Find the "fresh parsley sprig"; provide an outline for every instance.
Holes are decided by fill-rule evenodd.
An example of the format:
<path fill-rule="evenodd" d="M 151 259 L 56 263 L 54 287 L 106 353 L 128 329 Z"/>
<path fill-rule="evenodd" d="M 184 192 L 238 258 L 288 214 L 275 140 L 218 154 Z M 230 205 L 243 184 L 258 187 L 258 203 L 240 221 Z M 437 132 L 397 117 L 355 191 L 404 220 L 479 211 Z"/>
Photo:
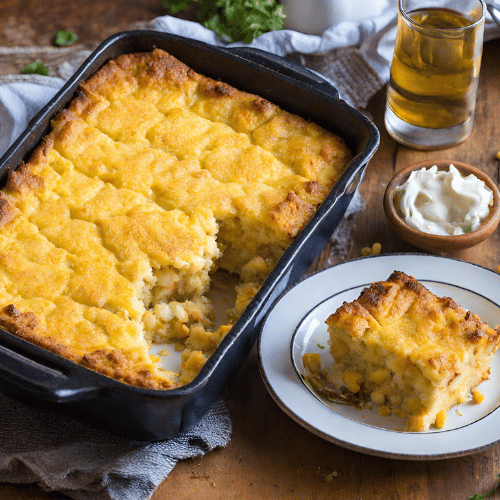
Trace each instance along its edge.
<path fill-rule="evenodd" d="M 163 8 L 167 9 L 171 14 L 175 14 L 184 10 L 192 5 L 196 3 L 196 0 L 161 0 L 161 4 Z"/>
<path fill-rule="evenodd" d="M 50 75 L 49 74 L 49 73 L 43 62 L 41 60 L 37 60 L 33 62 L 26 65 L 22 71 L 22 74 L 36 74 L 46 76 Z"/>
<path fill-rule="evenodd" d="M 71 31 L 67 30 L 59 30 L 54 37 L 53 41 L 55 45 L 60 46 L 69 46 L 75 43 L 78 39 L 77 35 Z M 26 65 L 22 71 L 22 74 L 36 74 L 46 76 L 50 75 L 49 74 L 48 70 L 43 62 L 39 59 L 38 59 Z"/>
<path fill-rule="evenodd" d="M 483 495 L 477 494 L 472 496 L 467 500 L 483 500 L 488 496 L 492 494 L 500 485 L 498 483 L 496 487 L 488 493 Z M 498 475 L 500 479 L 500 474 L 498 474 Z"/>
<path fill-rule="evenodd" d="M 59 30 L 56 34 L 54 38 L 54 44 L 58 46 L 69 46 L 75 43 L 78 39 L 77 35 L 73 32 L 68 30 Z"/>
<path fill-rule="evenodd" d="M 276 0 L 161 0 L 161 5 L 171 13 L 175 14 L 193 5 L 198 5 L 197 16 L 199 22 L 216 33 L 224 43 L 239 41 L 250 43 L 257 37 L 266 32 L 283 29 L 283 25 L 285 17 L 282 5 L 277 5 Z"/>

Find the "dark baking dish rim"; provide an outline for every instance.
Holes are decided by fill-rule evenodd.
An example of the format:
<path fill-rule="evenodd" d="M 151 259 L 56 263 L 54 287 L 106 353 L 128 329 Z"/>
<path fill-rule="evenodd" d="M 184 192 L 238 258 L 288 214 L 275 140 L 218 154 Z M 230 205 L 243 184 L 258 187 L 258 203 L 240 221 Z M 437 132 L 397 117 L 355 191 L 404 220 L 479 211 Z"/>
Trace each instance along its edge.
<path fill-rule="evenodd" d="M 306 226 L 285 252 L 276 266 L 262 285 L 257 294 L 194 380 L 185 386 L 168 390 L 147 389 L 126 384 L 95 372 L 24 340 L 0 329 L 0 359 L 5 362 L 4 350 L 9 352 L 11 366 L 3 366 L 3 375 L 10 370 L 14 382 L 44 400 L 51 402 L 72 402 L 96 397 L 98 393 L 112 389 L 144 397 L 165 400 L 179 400 L 198 391 L 205 385 L 217 366 L 230 350 L 246 326 L 254 322 L 257 326 L 266 314 L 266 301 L 269 308 L 272 303 L 284 290 L 275 284 L 280 283 L 286 274 L 294 272 L 291 268 L 293 261 L 307 243 L 308 235 L 317 230 L 338 200 L 345 195 L 352 196 L 362 178 L 367 163 L 378 147 L 379 135 L 377 128 L 362 114 L 339 99 L 337 90 L 330 84 L 305 68 L 278 56 L 247 47 L 220 47 L 170 34 L 140 30 L 118 33 L 105 40 L 90 56 L 49 102 L 30 122 L 27 128 L 8 150 L 0 161 L 0 175 L 5 175 L 7 168 L 17 168 L 18 164 L 5 167 L 27 141 L 36 140 L 37 130 L 50 114 L 51 118 L 73 98 L 80 82 L 85 80 L 99 68 L 93 66 L 111 47 L 129 38 L 151 36 L 160 39 L 173 39 L 208 52 L 241 61 L 251 68 L 273 73 L 274 77 L 297 86 L 302 90 L 345 107 L 366 127 L 368 138 L 361 151 L 357 153 L 348 167 Z M 26 371 L 26 360 L 29 366 L 24 381 L 18 372 L 19 365 Z M 34 376 L 38 382 L 33 393 Z M 34 360 L 25 358 L 26 353 Z M 32 364 L 33 374 L 28 370 Z M 17 352 L 20 359 L 16 361 Z"/>

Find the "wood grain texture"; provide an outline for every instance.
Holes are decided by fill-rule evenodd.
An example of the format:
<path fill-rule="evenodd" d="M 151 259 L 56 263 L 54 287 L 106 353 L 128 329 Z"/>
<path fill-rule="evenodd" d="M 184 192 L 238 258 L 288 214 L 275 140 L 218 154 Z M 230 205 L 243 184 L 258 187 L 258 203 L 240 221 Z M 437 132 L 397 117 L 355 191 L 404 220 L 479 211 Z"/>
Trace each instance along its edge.
<path fill-rule="evenodd" d="M 233 437 L 227 448 L 215 450 L 204 457 L 180 462 L 153 495 L 153 500 L 189 500 L 196 498 L 207 500 L 283 500 L 321 500 L 326 499 L 367 500 L 466 500 L 475 493 L 487 493 L 495 486 L 500 468 L 500 446 L 472 456 L 438 461 L 401 461 L 369 456 L 347 450 L 322 440 L 299 426 L 279 408 L 268 394 L 261 379 L 255 349 L 227 391 L 227 402 L 233 422 Z M 419 251 L 397 239 L 383 215 L 382 200 L 385 187 L 396 171 L 411 163 L 430 158 L 464 161 L 479 167 L 499 183 L 499 161 L 494 157 L 500 149 L 500 40 L 485 43 L 477 103 L 476 122 L 472 136 L 462 145 L 439 152 L 414 151 L 399 145 L 388 136 L 382 123 L 386 92 L 381 91 L 370 102 L 368 112 L 381 132 L 381 145 L 369 165 L 360 192 L 365 207 L 351 216 L 333 236 L 330 244 L 310 268 L 311 272 L 350 258 L 359 257 L 362 248 L 377 241 L 382 244 L 382 253 Z M 48 46 L 59 28 L 74 29 L 83 45 L 93 46 L 112 33 L 128 28 L 138 21 L 146 21 L 164 13 L 157 0 L 115 0 L 111 2 L 92 0 L 51 0 L 44 2 L 33 0 L 3 0 L 0 4 L 0 46 Z M 498 229 L 487 241 L 472 249 L 446 254 L 451 257 L 476 263 L 495 270 L 500 263 L 500 237 Z M 0 484 L 0 499 L 60 500 L 67 497 L 58 493 L 47 493 L 35 486 Z M 499 492 L 488 499 L 500 498 Z"/>
<path fill-rule="evenodd" d="M 18 46 L 51 45 L 56 32 L 61 29 L 73 30 L 79 36 L 79 43 L 85 44 L 99 42 L 114 33 L 128 28 L 136 22 L 147 21 L 166 13 L 158 0 L 120 0 L 111 2 L 100 0 L 72 1 L 50 0 L 45 1 L 33 0 L 3 0 L 0 4 L 0 45 Z"/>

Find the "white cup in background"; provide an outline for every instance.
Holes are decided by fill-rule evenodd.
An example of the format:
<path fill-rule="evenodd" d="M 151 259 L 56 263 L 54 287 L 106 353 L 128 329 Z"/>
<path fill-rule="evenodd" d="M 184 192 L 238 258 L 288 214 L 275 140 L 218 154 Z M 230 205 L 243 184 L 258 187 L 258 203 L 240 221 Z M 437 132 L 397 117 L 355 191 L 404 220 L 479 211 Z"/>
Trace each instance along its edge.
<path fill-rule="evenodd" d="M 311 34 L 320 35 L 329 27 L 340 22 L 347 21 L 355 21 L 380 15 L 389 2 L 389 0 L 282 0 L 281 2 L 287 17 L 285 21 L 285 28 Z"/>

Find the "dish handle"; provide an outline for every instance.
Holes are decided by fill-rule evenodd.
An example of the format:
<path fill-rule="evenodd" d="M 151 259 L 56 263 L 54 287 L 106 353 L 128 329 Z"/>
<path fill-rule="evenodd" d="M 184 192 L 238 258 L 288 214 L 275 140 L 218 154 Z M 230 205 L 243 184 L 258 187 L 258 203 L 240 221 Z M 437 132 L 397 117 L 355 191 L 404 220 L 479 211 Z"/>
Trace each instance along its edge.
<path fill-rule="evenodd" d="M 10 345 L 6 346 L 0 343 L 0 389 L 16 397 L 30 400 L 34 399 L 52 403 L 65 403 L 90 399 L 98 396 L 103 389 L 76 377 L 72 378 L 70 373 L 65 373 L 63 368 L 56 363 L 51 363 L 43 357 L 33 355 L 39 348 L 30 344 L 25 354 L 18 346 Z M 47 351 L 48 356 L 59 357 Z M 33 351 L 30 356 L 29 351 Z M 26 342 L 20 339 L 21 342 Z"/>
<path fill-rule="evenodd" d="M 323 77 L 318 73 L 288 59 L 263 50 L 251 47 L 233 47 L 223 49 L 230 53 L 238 56 L 250 62 L 263 66 L 267 69 L 282 74 L 302 83 L 309 85 L 323 93 L 328 95 L 335 99 L 339 99 L 339 93 L 337 89 Z"/>

